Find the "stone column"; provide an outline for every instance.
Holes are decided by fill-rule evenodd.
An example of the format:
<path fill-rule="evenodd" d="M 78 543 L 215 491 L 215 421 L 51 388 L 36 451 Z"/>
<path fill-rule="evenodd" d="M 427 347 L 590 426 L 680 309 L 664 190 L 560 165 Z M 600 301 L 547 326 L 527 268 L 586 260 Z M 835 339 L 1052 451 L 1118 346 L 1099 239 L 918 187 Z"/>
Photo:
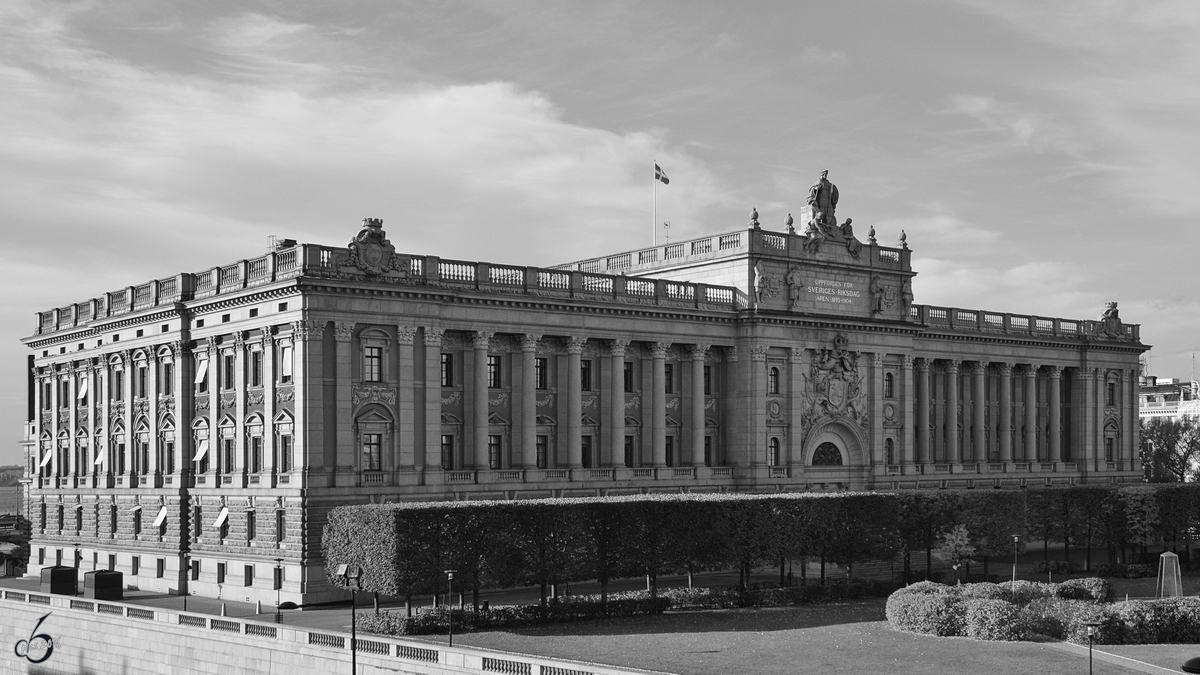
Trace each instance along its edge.
<path fill-rule="evenodd" d="M 487 368 L 488 349 L 493 332 L 477 331 L 472 335 L 473 359 L 473 378 L 471 390 L 472 416 L 473 465 L 477 470 L 489 469 L 488 444 L 488 424 L 489 414 Z"/>
<path fill-rule="evenodd" d="M 987 462 L 989 458 L 987 443 L 985 412 L 986 408 L 986 378 L 988 363 L 981 361 L 973 364 L 971 368 L 973 379 L 973 388 L 971 405 L 972 417 L 972 427 L 973 461 Z"/>
<path fill-rule="evenodd" d="M 76 430 L 78 426 L 78 381 L 80 373 L 75 370 L 73 364 L 69 371 L 69 391 L 70 399 L 67 403 L 68 411 L 68 446 L 69 450 L 68 465 L 63 473 L 72 476 L 78 475 L 77 458 L 78 453 L 77 446 Z"/>
<path fill-rule="evenodd" d="M 872 371 L 871 375 L 872 387 L 872 393 L 869 405 L 871 410 L 872 430 L 870 437 L 873 442 L 874 450 L 866 454 L 868 464 L 884 464 L 886 474 L 887 459 L 885 449 L 885 442 L 883 404 L 884 354 L 876 351 L 872 356 Z"/>
<path fill-rule="evenodd" d="M 568 468 L 573 469 L 582 469 L 582 455 L 581 432 L 582 411 L 581 388 L 581 354 L 587 339 L 580 337 L 569 337 L 564 340 L 567 351 L 567 401 L 566 408 L 567 448 Z"/>
<path fill-rule="evenodd" d="M 766 363 L 767 346 L 762 344 L 750 344 L 749 349 L 751 360 L 748 380 L 749 388 L 744 401 L 749 407 L 747 418 L 750 423 L 749 428 L 750 432 L 746 438 L 746 445 L 743 451 L 746 455 L 744 461 L 752 467 L 765 467 L 768 463 L 767 431 L 765 410 L 767 386 L 766 381 L 768 374 Z"/>
<path fill-rule="evenodd" d="M 666 353 L 672 344 L 668 342 L 654 342 L 651 348 L 653 368 L 652 375 L 653 381 L 652 406 L 651 411 L 653 447 L 653 467 L 658 468 L 666 467 L 666 403 L 665 380 L 665 363 Z"/>
<path fill-rule="evenodd" d="M 223 450 L 219 433 L 221 389 L 220 378 L 222 374 L 222 357 L 214 338 L 207 338 L 205 347 L 208 358 L 207 380 L 209 428 L 209 445 L 208 452 L 210 472 L 212 476 L 212 487 L 220 487 L 220 475 L 224 469 L 222 456 Z M 294 326 L 304 326 L 293 330 L 299 330 L 305 335 L 315 334 L 315 340 L 319 346 L 324 328 L 324 323 L 297 322 Z M 313 439 L 310 447 L 321 447 L 319 440 L 323 431 L 323 417 L 320 407 L 317 407 L 311 432 Z M 300 440 L 300 416 L 297 415 L 297 443 L 299 448 Z M 321 393 L 315 393 L 316 401 L 312 405 L 319 406 L 323 400 Z M 317 383 L 311 389 L 321 392 L 323 388 Z M 300 409 L 299 398 L 296 407 Z M 320 373 L 319 368 L 314 371 Z"/>
<path fill-rule="evenodd" d="M 110 382 L 108 362 L 106 356 L 101 356 L 98 365 L 98 377 L 96 383 L 95 400 L 100 404 L 99 408 L 93 407 L 94 426 L 91 430 L 91 438 L 94 446 L 90 469 L 94 476 L 110 475 L 112 471 L 111 463 L 108 459 L 111 429 L 111 417 L 109 395 Z M 97 470 L 96 461 L 102 453 L 106 459 L 102 464 L 103 470 Z M 103 434 L 98 442 L 96 434 L 97 429 Z M 40 404 L 35 402 L 39 414 L 41 414 Z"/>
<path fill-rule="evenodd" d="M 1002 462 L 1009 463 L 1013 462 L 1012 431 L 1012 365 L 1008 363 L 1001 363 L 996 365 L 999 375 L 999 410 L 998 431 L 1000 458 Z"/>
<path fill-rule="evenodd" d="M 125 470 L 121 475 L 125 476 L 129 486 L 135 486 L 134 468 L 135 430 L 133 423 L 133 380 L 135 376 L 131 350 L 123 350 L 121 354 L 122 366 L 124 374 L 122 381 L 122 397 L 123 409 L 122 420 L 125 431 L 125 456 L 129 459 L 126 463 Z"/>
<path fill-rule="evenodd" d="M 916 461 L 914 427 L 915 422 L 914 407 L 914 357 L 910 354 L 904 354 L 903 359 L 902 386 L 902 396 L 898 407 L 902 424 L 900 446 L 898 450 L 898 459 L 901 464 L 912 464 Z"/>
<path fill-rule="evenodd" d="M 946 380 L 946 412 L 944 416 L 945 422 L 946 454 L 948 463 L 962 463 L 962 456 L 959 441 L 958 427 L 959 411 L 958 377 L 960 362 L 956 360 L 947 360 L 945 364 Z"/>
<path fill-rule="evenodd" d="M 398 467 L 405 470 L 421 471 L 425 465 L 424 453 L 416 448 L 416 403 L 414 385 L 416 381 L 414 363 L 414 346 L 416 331 L 415 327 L 404 325 L 397 325 L 396 373 L 397 377 L 397 414 L 396 437 L 398 453 Z"/>
<path fill-rule="evenodd" d="M 930 449 L 929 427 L 930 403 L 931 394 L 930 389 L 930 361 L 926 358 L 915 359 L 917 392 L 915 429 L 917 446 L 917 463 L 931 463 L 933 459 Z"/>
<path fill-rule="evenodd" d="M 805 349 L 801 347 L 791 347 L 789 351 L 790 386 L 788 388 L 788 395 L 790 415 L 789 430 L 786 450 L 786 463 L 793 466 L 803 466 L 804 462 L 802 442 L 804 437 L 803 419 L 805 399 L 804 395 L 803 372 Z"/>
<path fill-rule="evenodd" d="M 1062 435 L 1061 412 L 1061 366 L 1051 365 L 1049 369 L 1050 380 L 1048 384 L 1049 392 L 1049 460 L 1056 463 L 1061 462 L 1061 439 Z"/>
<path fill-rule="evenodd" d="M 1037 442 L 1038 434 L 1036 396 L 1038 366 L 1034 364 L 1027 364 L 1024 369 L 1025 383 L 1025 399 L 1024 403 L 1025 421 L 1025 462 L 1039 462 L 1039 455 L 1037 451 Z"/>
<path fill-rule="evenodd" d="M 336 454 L 335 465 L 326 468 L 334 473 L 333 484 L 337 484 L 337 473 L 344 470 L 357 471 L 360 463 L 360 453 L 355 446 L 355 422 L 353 417 L 352 394 L 352 369 L 354 360 L 352 352 L 352 341 L 355 323 L 351 322 L 336 322 L 334 326 L 336 357 Z M 342 484 L 354 485 L 358 481 L 352 478 Z M 239 438 L 243 435 L 239 424 Z M 239 363 L 239 373 L 243 370 Z"/>
<path fill-rule="evenodd" d="M 158 381 L 159 358 L 155 346 L 147 347 L 147 389 L 144 393 L 146 397 L 148 441 L 146 454 L 149 466 L 140 466 L 140 474 L 150 476 L 146 487 L 155 487 L 161 472 L 159 461 L 158 396 L 160 392 Z"/>
<path fill-rule="evenodd" d="M 195 449 L 191 426 L 195 416 L 194 399 L 194 359 L 190 351 L 185 349 L 183 341 L 176 340 L 171 344 L 174 365 L 173 374 L 173 393 L 176 412 L 175 419 L 175 476 L 187 475 L 191 473 L 190 461 L 194 454 Z"/>
<path fill-rule="evenodd" d="M 608 458 L 607 467 L 624 467 L 624 452 L 625 420 L 624 411 L 625 397 L 623 375 L 626 351 L 630 341 L 618 339 L 609 341 L 607 347 L 607 354 L 609 361 L 607 368 L 600 368 L 602 397 L 601 408 L 601 429 L 603 440 L 608 446 L 607 454 Z M 599 447 L 595 447 L 594 451 L 599 452 Z"/>
<path fill-rule="evenodd" d="M 275 459 L 277 440 L 277 436 L 274 431 L 274 422 L 276 403 L 276 388 L 274 359 L 275 347 L 275 341 L 269 333 L 269 329 L 264 329 L 261 339 L 262 361 L 263 409 L 263 461 L 262 472 L 268 476 L 262 483 L 262 487 L 274 487 L 270 476 L 274 476 L 276 472 L 276 463 Z"/>
<path fill-rule="evenodd" d="M 691 466 L 696 467 L 704 466 L 705 415 L 704 410 L 705 403 L 704 384 L 704 368 L 709 344 L 696 344 L 691 347 L 689 351 L 692 369 L 692 389 L 690 394 L 691 454 Z"/>
<path fill-rule="evenodd" d="M 1139 452 L 1140 438 L 1140 428 L 1138 412 L 1138 385 L 1140 377 L 1140 367 L 1121 371 L 1123 380 L 1119 389 L 1120 393 L 1118 402 L 1123 419 L 1122 428 L 1123 434 L 1127 439 L 1127 443 L 1121 449 L 1121 458 L 1118 464 L 1118 470 L 1133 471 L 1140 468 Z"/>
<path fill-rule="evenodd" d="M 1078 471 L 1087 471 L 1089 467 L 1089 459 L 1087 450 L 1089 446 L 1088 439 L 1090 432 L 1088 421 L 1090 405 L 1088 387 L 1090 379 L 1087 373 L 1088 368 L 1077 368 L 1071 368 L 1072 378 L 1072 409 L 1071 413 L 1072 425 L 1072 434 L 1070 447 L 1071 453 L 1071 461 L 1075 462 Z"/>
<path fill-rule="evenodd" d="M 441 468 L 441 434 L 442 430 L 441 413 L 442 398 L 441 365 L 442 346 L 445 330 L 437 327 L 425 326 L 423 332 L 423 341 L 425 354 L 424 373 L 424 448 L 417 452 L 423 452 L 425 458 L 424 463 L 426 470 Z M 465 445 L 467 439 L 458 439 L 458 442 Z"/>
<path fill-rule="evenodd" d="M 521 466 L 528 470 L 537 469 L 536 426 L 536 395 L 537 391 L 536 370 L 536 352 L 541 338 L 541 334 L 523 334 L 520 339 L 522 359 L 521 369 L 520 410 L 520 428 Z"/>

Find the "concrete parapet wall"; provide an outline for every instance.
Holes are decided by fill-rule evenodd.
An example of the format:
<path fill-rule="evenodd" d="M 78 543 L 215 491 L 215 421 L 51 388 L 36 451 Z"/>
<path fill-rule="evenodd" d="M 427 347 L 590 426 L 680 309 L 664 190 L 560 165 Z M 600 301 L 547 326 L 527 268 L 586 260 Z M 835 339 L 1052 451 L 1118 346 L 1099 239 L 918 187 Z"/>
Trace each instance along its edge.
<path fill-rule="evenodd" d="M 312 631 L 299 627 L 172 611 L 129 604 L 7 590 L 0 602 L 0 638 L 5 646 L 0 652 L 0 672 L 93 673 L 97 675 L 196 674 L 252 673 L 288 675 L 349 672 L 351 636 L 347 633 Z M 453 648 L 368 634 L 358 638 L 357 660 L 359 672 L 371 675 L 402 673 L 413 675 L 459 675 L 496 672 L 529 675 L 625 675 L 648 672 L 469 648 Z M 30 640 L 32 633 L 50 636 L 54 649 L 47 660 L 35 665 L 7 646 Z M 45 652 L 34 649 L 34 659 Z"/>

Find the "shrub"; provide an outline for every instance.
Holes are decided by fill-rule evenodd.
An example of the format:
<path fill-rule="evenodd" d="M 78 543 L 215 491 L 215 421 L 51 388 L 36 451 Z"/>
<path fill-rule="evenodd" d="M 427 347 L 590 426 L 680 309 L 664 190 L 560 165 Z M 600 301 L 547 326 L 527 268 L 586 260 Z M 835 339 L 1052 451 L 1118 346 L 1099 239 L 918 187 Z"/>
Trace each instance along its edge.
<path fill-rule="evenodd" d="M 1112 611 L 1120 623 L 1123 642 L 1127 644 L 1192 643 L 1200 642 L 1200 598 L 1175 598 L 1165 600 L 1120 602 L 1112 604 Z"/>
<path fill-rule="evenodd" d="M 942 636 L 964 635 L 965 603 L 957 593 L 910 593 L 896 592 L 889 597 L 886 607 L 886 615 L 890 625 L 899 630 Z"/>
<path fill-rule="evenodd" d="M 1011 603 L 1012 593 L 1008 587 L 988 582 L 981 582 L 969 584 L 962 586 L 959 592 L 965 599 L 980 599 L 1005 601 L 1007 603 Z"/>
<path fill-rule="evenodd" d="M 1146 564 L 1101 564 L 1096 566 L 1096 575 L 1100 577 L 1115 578 L 1142 578 L 1156 574 L 1156 568 Z"/>
<path fill-rule="evenodd" d="M 1006 584 L 1011 590 L 1011 598 L 1013 603 L 1019 606 L 1024 606 L 1037 599 L 1053 597 L 1055 592 L 1056 584 L 1019 580 L 1014 583 Z"/>
<path fill-rule="evenodd" d="M 975 639 L 1009 641 L 1022 640 L 1027 637 L 1026 625 L 1020 621 L 1020 608 L 1004 600 L 975 597 L 964 598 L 965 614 L 965 627 L 966 635 Z"/>
<path fill-rule="evenodd" d="M 1078 572 L 1078 564 L 1073 561 L 1043 560 L 1034 562 L 1034 573 L 1068 574 Z"/>
<path fill-rule="evenodd" d="M 1115 592 L 1112 584 L 1105 579 L 1092 577 L 1067 580 L 1059 584 L 1055 590 L 1055 596 L 1062 599 L 1089 600 L 1097 602 L 1112 602 Z"/>
<path fill-rule="evenodd" d="M 934 594 L 948 594 L 954 592 L 954 587 L 931 581 L 921 581 L 899 589 L 894 594 L 913 594 L 917 595 Z"/>
<path fill-rule="evenodd" d="M 1021 610 L 1020 620 L 1029 632 L 1036 633 L 1060 640 L 1065 639 L 1078 642 L 1081 634 L 1083 643 L 1087 642 L 1086 629 L 1081 622 L 1096 620 L 1104 622 L 1111 612 L 1107 606 L 1099 605 L 1091 601 L 1043 597 L 1034 600 Z M 1119 643 L 1119 631 L 1115 622 L 1110 622 L 1107 626 L 1107 633 L 1097 636 L 1097 643 L 1110 644 Z M 1109 642 L 1099 642 L 1103 639 Z"/>

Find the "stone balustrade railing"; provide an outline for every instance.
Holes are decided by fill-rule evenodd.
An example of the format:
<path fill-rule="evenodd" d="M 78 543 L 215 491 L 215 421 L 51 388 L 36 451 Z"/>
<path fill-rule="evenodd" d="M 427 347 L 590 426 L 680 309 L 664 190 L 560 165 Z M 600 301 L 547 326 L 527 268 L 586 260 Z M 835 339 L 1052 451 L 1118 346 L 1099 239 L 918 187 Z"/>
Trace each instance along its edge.
<path fill-rule="evenodd" d="M 501 265 L 482 262 L 448 260 L 433 256 L 398 255 L 406 282 L 483 291 L 519 292 L 548 297 L 566 297 L 592 300 L 736 310 L 750 306 L 746 294 L 736 288 L 667 280 L 640 278 L 572 270 Z M 336 265 L 346 257 L 346 249 L 300 243 L 292 248 L 273 251 L 261 257 L 128 287 L 84 302 L 38 313 L 35 335 L 44 335 L 131 313 L 173 306 L 176 302 L 213 297 L 299 276 L 334 278 L 342 276 Z"/>
<path fill-rule="evenodd" d="M 948 329 L 958 332 L 1009 334 L 1076 339 L 1108 339 L 1140 341 L 1140 324 L 1121 324 L 1117 336 L 1107 332 L 1107 325 L 1101 321 L 1067 319 L 956 308 L 921 305 L 914 305 L 910 307 L 910 315 L 916 322 L 938 329 Z"/>

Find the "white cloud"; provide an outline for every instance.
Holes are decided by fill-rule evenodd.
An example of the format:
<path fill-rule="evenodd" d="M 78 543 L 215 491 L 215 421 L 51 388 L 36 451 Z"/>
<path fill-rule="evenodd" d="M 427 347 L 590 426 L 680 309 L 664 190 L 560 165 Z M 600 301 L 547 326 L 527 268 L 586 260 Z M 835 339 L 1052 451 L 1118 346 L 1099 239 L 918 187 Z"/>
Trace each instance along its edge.
<path fill-rule="evenodd" d="M 829 66 L 842 65 L 846 63 L 848 59 L 846 53 L 841 51 L 825 50 L 815 45 L 809 45 L 801 52 L 800 59 L 803 64 L 807 66 Z"/>

